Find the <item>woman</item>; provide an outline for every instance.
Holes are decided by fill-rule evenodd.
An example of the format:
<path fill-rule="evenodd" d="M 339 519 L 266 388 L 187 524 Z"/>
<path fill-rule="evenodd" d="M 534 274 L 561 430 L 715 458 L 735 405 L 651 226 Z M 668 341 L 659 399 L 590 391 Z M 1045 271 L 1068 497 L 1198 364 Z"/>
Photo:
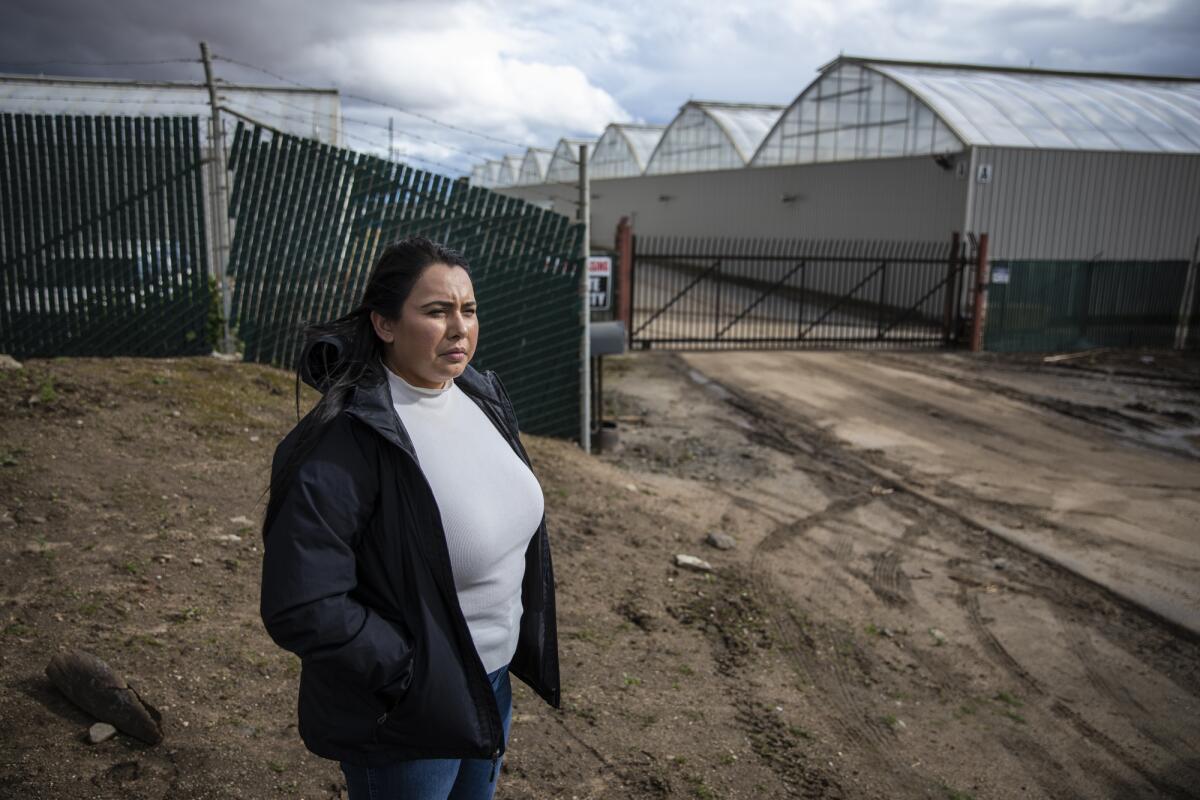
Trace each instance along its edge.
<path fill-rule="evenodd" d="M 297 375 L 323 393 L 320 401 L 280 443 L 274 455 L 265 520 L 261 615 L 274 642 L 300 656 L 299 734 L 312 753 L 341 762 L 351 798 L 491 798 L 511 719 L 510 671 L 556 708 L 560 701 L 553 581 L 542 494 L 520 441 L 513 407 L 498 376 L 469 367 L 480 331 L 468 265 L 459 253 L 416 236 L 387 247 L 372 270 L 359 307 L 343 318 L 307 328 Z"/>

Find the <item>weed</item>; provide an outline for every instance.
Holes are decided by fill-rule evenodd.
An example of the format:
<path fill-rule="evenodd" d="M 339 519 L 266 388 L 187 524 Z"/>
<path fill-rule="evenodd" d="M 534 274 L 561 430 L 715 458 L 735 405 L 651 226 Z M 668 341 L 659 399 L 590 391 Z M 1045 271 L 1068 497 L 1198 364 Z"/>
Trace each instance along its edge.
<path fill-rule="evenodd" d="M 682 675 L 687 676 L 691 676 L 694 674 L 694 670 L 690 666 L 683 664 L 678 667 L 678 672 Z"/>
<path fill-rule="evenodd" d="M 83 605 L 79 608 L 80 613 L 85 616 L 93 616 L 99 609 L 99 605 L 94 602 L 90 602 Z"/>
<path fill-rule="evenodd" d="M 622 674 L 623 682 L 625 687 L 640 686 L 642 683 L 642 679 L 623 673 Z"/>
<path fill-rule="evenodd" d="M 27 636 L 32 632 L 30 628 L 22 623 L 18 622 L 14 622 L 4 628 L 4 634 L 19 637 L 23 637 Z"/>
<path fill-rule="evenodd" d="M 881 717 L 886 725 L 893 730 L 898 729 L 900 724 L 899 720 L 895 715 L 888 714 Z"/>
<path fill-rule="evenodd" d="M 945 794 L 946 800 L 974 800 L 974 797 L 970 793 L 957 790 L 947 785 L 943 784 L 941 788 Z"/>
<path fill-rule="evenodd" d="M 271 770 L 278 774 L 282 774 L 285 770 L 285 767 L 277 762 L 272 760 L 267 760 L 267 765 Z"/>
<path fill-rule="evenodd" d="M 54 387 L 51 379 L 47 378 L 43 382 L 39 388 L 38 397 L 39 401 L 45 403 L 53 403 L 57 398 L 57 393 Z"/>
<path fill-rule="evenodd" d="M 961 704 L 955 713 L 958 717 L 973 715 L 976 713 L 976 708 L 969 704 Z"/>
<path fill-rule="evenodd" d="M 189 606 L 170 615 L 171 621 L 181 623 L 196 619 L 201 616 L 201 611 L 197 607 Z"/>
<path fill-rule="evenodd" d="M 796 737 L 807 740 L 813 739 L 813 735 L 805 729 L 797 725 L 791 725 L 788 729 L 791 734 Z"/>
<path fill-rule="evenodd" d="M 136 575 L 140 573 L 141 569 L 139 564 L 133 561 L 129 561 L 122 565 L 121 564 L 121 569 L 132 575 Z"/>
<path fill-rule="evenodd" d="M 1020 724 L 1027 724 L 1027 720 L 1022 715 L 1015 711 L 1009 709 L 1004 711 L 1004 716 L 1005 716 Z"/>
<path fill-rule="evenodd" d="M 994 697 L 995 700 L 1010 706 L 1013 707 L 1020 707 L 1024 704 L 1016 696 L 1005 691 L 999 691 Z"/>

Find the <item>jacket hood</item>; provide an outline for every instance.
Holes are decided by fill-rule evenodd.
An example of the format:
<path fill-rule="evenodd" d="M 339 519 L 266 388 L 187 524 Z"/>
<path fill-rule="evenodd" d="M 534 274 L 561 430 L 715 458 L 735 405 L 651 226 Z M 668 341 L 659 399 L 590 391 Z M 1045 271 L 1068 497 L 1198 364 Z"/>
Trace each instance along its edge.
<path fill-rule="evenodd" d="M 323 395 L 350 366 L 345 359 L 349 349 L 348 341 L 335 333 L 324 334 L 306 342 L 299 357 L 298 368 L 300 379 Z M 493 402 L 501 402 L 491 372 L 482 373 L 468 363 L 462 374 L 454 379 L 455 383 L 466 392 L 483 397 Z"/>
<path fill-rule="evenodd" d="M 306 342 L 302 350 L 298 366 L 300 378 L 323 395 L 346 367 L 342 359 L 347 347 L 346 341 L 337 335 L 326 334 Z"/>

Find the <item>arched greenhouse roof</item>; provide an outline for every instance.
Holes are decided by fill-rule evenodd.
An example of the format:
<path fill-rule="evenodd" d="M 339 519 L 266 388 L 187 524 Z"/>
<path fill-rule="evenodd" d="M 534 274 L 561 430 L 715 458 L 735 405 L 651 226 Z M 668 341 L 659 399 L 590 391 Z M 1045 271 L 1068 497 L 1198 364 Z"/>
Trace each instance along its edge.
<path fill-rule="evenodd" d="M 587 144 L 590 149 L 596 143 L 590 139 L 563 138 L 557 143 L 547 170 L 546 183 L 568 183 L 577 182 L 579 177 L 579 146 Z"/>
<path fill-rule="evenodd" d="M 497 160 L 488 160 L 472 168 L 470 184 L 487 188 L 498 187 L 501 174 L 501 170 L 502 162 Z"/>
<path fill-rule="evenodd" d="M 683 107 L 664 133 L 646 167 L 645 174 L 662 174 L 734 168 L 746 166 L 786 107 L 777 105 L 721 103 L 689 101 Z"/>
<path fill-rule="evenodd" d="M 666 129 L 666 125 L 643 125 L 611 123 L 597 142 L 593 152 L 589 157 L 589 173 L 592 178 L 610 178 L 634 176 L 642 174 L 654 150 Z"/>
<path fill-rule="evenodd" d="M 523 159 L 518 177 L 518 184 L 535 184 L 544 182 L 553 153 L 551 150 L 531 147 L 527 150 Z"/>
<path fill-rule="evenodd" d="M 1200 153 L 1200 79 L 1023 69 L 842 57 L 821 68 L 821 74 L 782 115 L 754 158 L 753 165 L 803 163 L 945 152 L 976 146 L 1172 153 Z"/>
<path fill-rule="evenodd" d="M 515 185 L 518 181 L 520 171 L 522 164 L 522 157 L 517 155 L 504 155 L 500 162 L 498 182 L 497 186 L 510 186 Z"/>

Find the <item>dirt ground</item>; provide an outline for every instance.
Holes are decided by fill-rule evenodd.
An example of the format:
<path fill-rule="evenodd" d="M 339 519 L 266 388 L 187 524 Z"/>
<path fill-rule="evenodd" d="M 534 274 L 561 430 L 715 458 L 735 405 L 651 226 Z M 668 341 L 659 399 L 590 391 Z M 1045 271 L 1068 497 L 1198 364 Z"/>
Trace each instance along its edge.
<path fill-rule="evenodd" d="M 970 456 L 965 447 L 922 460 L 911 441 L 864 441 L 861 418 L 886 413 L 865 403 L 881 382 L 819 407 L 804 387 L 754 386 L 736 354 L 639 354 L 606 361 L 609 414 L 621 418 L 621 447 L 591 458 L 566 442 L 526 437 L 545 491 L 558 585 L 564 700 L 555 712 L 515 682 L 513 732 L 497 798 L 633 798 L 1189 797 L 1200 784 L 1200 648 L 1197 638 L 988 530 L 1073 530 L 1081 503 L 1066 510 L 990 493 L 986 471 L 933 471 L 928 462 Z M 271 368 L 201 359 L 34 359 L 0 381 L 0 798 L 335 798 L 345 793 L 337 765 L 306 753 L 295 732 L 298 659 L 272 645 L 257 617 L 260 501 L 274 445 L 295 421 L 291 375 Z M 1168 506 L 1195 497 L 1194 439 L 1176 429 L 1194 423 L 1198 369 L 1160 353 L 1154 365 L 1083 363 L 1052 373 L 1033 361 L 874 353 L 835 355 L 790 367 L 834 385 L 856 360 L 875 380 L 903 386 L 911 374 L 950 374 L 981 396 L 1000 395 L 1043 423 L 1100 447 L 1091 461 L 1119 457 L 1172 474 Z M 166 739 L 152 748 L 122 735 L 96 746 L 79 740 L 91 720 L 52 689 L 43 671 L 53 652 L 73 646 L 93 651 L 129 679 L 163 711 Z M 1098 411 L 1081 414 L 1072 384 L 1086 368 L 1112 374 L 1091 405 L 1150 422 L 1167 439 Z M 994 450 L 1039 450 L 1042 442 L 977 431 Z M 1187 528 L 1166 527 L 1152 546 L 1188 553 Z M 1106 485 L 1151 508 L 1132 473 Z M 679 570 L 672 557 L 683 552 L 712 562 L 712 574 Z M 914 411 L 902 409 L 878 423 L 907 433 Z M 1102 539 L 1138 552 L 1128 532 L 1115 525 Z M 713 530 L 734 537 L 735 548 L 720 551 L 703 543 Z M 955 420 L 953 438 L 969 436 L 970 426 Z"/>

